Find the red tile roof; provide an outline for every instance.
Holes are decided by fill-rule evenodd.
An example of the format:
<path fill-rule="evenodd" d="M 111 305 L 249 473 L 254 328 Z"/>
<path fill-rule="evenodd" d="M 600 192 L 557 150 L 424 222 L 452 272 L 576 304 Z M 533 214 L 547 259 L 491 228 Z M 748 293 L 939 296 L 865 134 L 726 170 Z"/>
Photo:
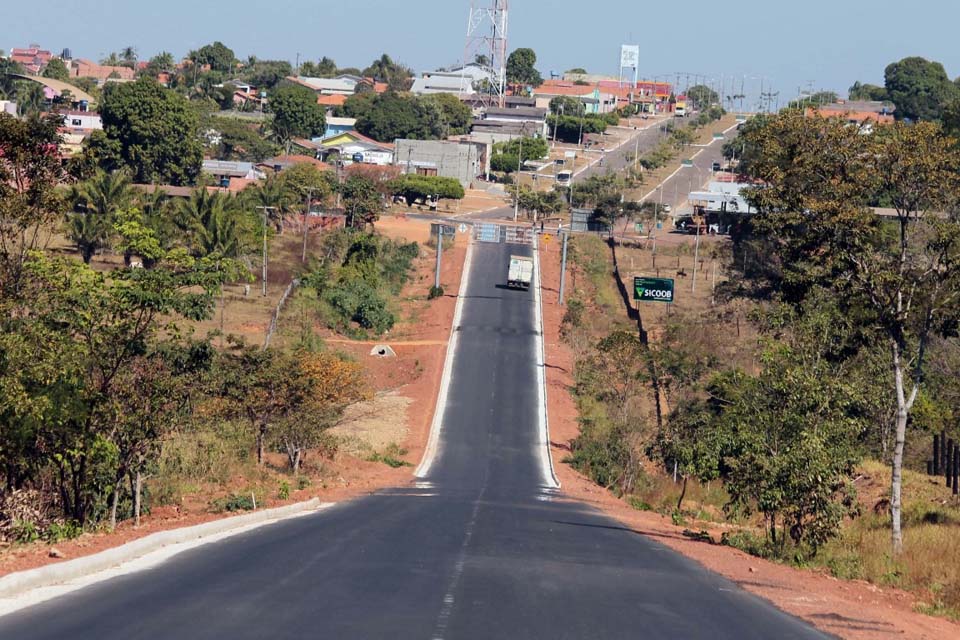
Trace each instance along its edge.
<path fill-rule="evenodd" d="M 342 95 L 317 95 L 317 104 L 325 106 L 340 106 L 344 104 L 348 96 Z"/>

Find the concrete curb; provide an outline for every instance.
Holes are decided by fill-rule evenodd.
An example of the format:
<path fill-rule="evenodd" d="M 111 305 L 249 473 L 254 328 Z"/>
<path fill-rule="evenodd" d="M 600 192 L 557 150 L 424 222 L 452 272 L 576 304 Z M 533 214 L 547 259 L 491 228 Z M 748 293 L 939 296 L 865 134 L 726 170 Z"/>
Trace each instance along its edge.
<path fill-rule="evenodd" d="M 304 513 L 321 507 L 320 499 L 315 498 L 305 502 L 214 521 L 199 525 L 155 533 L 114 548 L 105 550 L 92 555 L 34 569 L 13 573 L 0 578 L 0 598 L 14 597 L 32 589 L 57 585 L 88 576 L 124 564 L 167 546 L 189 542 L 241 528 Z"/>
<path fill-rule="evenodd" d="M 548 393 L 546 373 L 545 332 L 542 309 L 542 286 L 539 250 L 539 237 L 534 233 L 533 256 L 536 275 L 535 292 L 535 322 L 538 333 L 536 339 L 538 410 L 541 470 L 545 484 L 551 488 L 560 489 L 561 483 L 555 471 L 552 455 L 549 426 Z"/>

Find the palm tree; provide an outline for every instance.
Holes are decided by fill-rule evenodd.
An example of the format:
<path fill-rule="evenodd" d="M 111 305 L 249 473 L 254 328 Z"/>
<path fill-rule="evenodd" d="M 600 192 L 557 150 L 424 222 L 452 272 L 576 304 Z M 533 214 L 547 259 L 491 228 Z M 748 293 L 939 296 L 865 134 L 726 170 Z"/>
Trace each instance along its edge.
<path fill-rule="evenodd" d="M 131 46 L 126 46 L 121 52 L 120 56 L 124 65 L 136 70 L 137 56 L 137 51 L 135 47 Z"/>
<path fill-rule="evenodd" d="M 129 207 L 132 202 L 134 193 L 129 176 L 124 172 L 109 172 L 99 171 L 92 178 L 71 188 L 68 198 L 73 206 L 73 211 L 68 218 L 67 236 L 77 244 L 77 248 L 85 263 L 89 263 L 96 251 L 106 245 L 113 233 L 113 220 L 116 213 Z"/>
<path fill-rule="evenodd" d="M 68 216 L 67 236 L 75 243 L 84 263 L 89 265 L 94 254 L 106 244 L 112 232 L 112 227 L 107 218 L 95 214 L 73 213 Z"/>
<path fill-rule="evenodd" d="M 278 235 L 282 234 L 284 218 L 290 213 L 291 207 L 294 201 L 291 194 L 285 187 L 282 180 L 277 175 L 272 175 L 255 188 L 245 190 L 244 195 L 245 203 L 249 209 L 258 211 L 262 209 L 268 212 L 270 220 L 274 226 Z"/>
<path fill-rule="evenodd" d="M 177 223 L 181 229 L 189 234 L 191 250 L 194 256 L 201 257 L 217 254 L 226 257 L 239 258 L 250 248 L 253 238 L 253 225 L 252 218 L 244 213 L 236 197 L 198 187 L 189 198 L 179 202 L 177 208 Z"/>

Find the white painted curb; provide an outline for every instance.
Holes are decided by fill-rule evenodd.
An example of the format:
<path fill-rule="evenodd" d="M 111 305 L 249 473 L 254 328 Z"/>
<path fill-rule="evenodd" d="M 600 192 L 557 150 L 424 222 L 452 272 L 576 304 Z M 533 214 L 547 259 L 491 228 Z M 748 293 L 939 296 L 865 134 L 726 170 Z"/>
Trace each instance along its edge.
<path fill-rule="evenodd" d="M 427 476 L 438 454 L 440 435 L 445 412 L 447 399 L 459 337 L 458 330 L 461 322 L 464 305 L 468 291 L 474 246 L 474 242 L 471 236 L 463 266 L 459 290 L 442 374 L 440 387 L 437 398 L 428 441 L 422 460 L 414 472 L 414 477 L 423 478 Z"/>
<path fill-rule="evenodd" d="M 542 310 L 542 286 L 539 255 L 539 237 L 534 235 L 533 253 L 534 257 L 534 269 L 536 273 L 535 300 L 535 325 L 537 332 L 535 349 L 536 353 L 539 434 L 540 438 L 539 454 L 541 466 L 541 470 L 545 485 L 552 488 L 560 488 L 561 484 L 555 472 L 550 448 L 545 351 L 545 337 Z"/>
<path fill-rule="evenodd" d="M 315 498 L 305 502 L 214 521 L 199 525 L 155 533 L 114 548 L 88 556 L 35 569 L 13 573 L 0 578 L 0 598 L 7 598 L 21 595 L 30 590 L 62 584 L 116 567 L 168 546 L 198 541 L 202 544 L 204 538 L 281 519 L 332 506 L 331 502 L 323 505 L 319 499 Z"/>

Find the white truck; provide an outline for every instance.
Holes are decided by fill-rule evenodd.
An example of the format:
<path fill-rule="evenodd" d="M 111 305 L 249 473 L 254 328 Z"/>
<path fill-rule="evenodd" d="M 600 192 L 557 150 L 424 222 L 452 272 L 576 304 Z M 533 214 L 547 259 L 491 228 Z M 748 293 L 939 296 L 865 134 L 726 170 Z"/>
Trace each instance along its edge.
<path fill-rule="evenodd" d="M 507 283 L 508 287 L 528 290 L 532 282 L 534 266 L 532 258 L 528 257 L 512 255 L 510 258 Z"/>

